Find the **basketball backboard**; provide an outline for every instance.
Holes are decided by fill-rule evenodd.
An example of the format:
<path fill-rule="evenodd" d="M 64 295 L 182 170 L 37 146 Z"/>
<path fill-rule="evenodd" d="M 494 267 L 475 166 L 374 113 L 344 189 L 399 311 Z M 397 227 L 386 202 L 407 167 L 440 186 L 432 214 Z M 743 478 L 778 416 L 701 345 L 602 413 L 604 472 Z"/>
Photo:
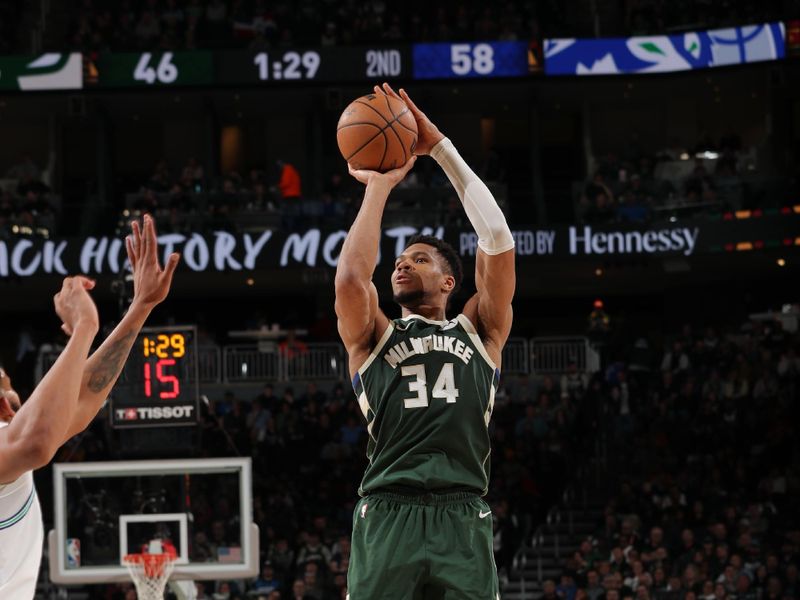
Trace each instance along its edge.
<path fill-rule="evenodd" d="M 98 583 L 129 580 L 129 576 L 122 562 L 123 555 L 142 552 L 152 540 L 161 540 L 164 545 L 173 547 L 177 558 L 172 579 L 231 579 L 257 576 L 259 566 L 258 529 L 252 519 L 251 463 L 249 458 L 226 458 L 76 463 L 61 463 L 54 466 L 55 510 L 55 528 L 49 532 L 50 575 L 53 582 L 61 584 Z"/>

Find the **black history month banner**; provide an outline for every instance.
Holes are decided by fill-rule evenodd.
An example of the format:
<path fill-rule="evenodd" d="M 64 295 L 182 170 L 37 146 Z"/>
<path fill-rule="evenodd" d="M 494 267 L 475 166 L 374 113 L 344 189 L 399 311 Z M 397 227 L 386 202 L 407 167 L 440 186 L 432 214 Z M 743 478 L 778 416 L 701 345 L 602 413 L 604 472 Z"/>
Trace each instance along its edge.
<path fill-rule="evenodd" d="M 707 219 L 669 221 L 657 224 L 624 225 L 620 224 L 587 224 L 546 227 L 522 226 L 512 227 L 518 258 L 521 262 L 553 258 L 587 259 L 637 257 L 687 257 L 718 252 L 800 246 L 800 206 L 770 215 L 711 220 Z M 343 230 L 310 228 L 291 232 L 279 230 L 256 233 L 237 233 L 218 231 L 207 234 L 164 233 L 158 236 L 159 250 L 163 258 L 176 250 L 183 256 L 181 269 L 198 273 L 310 267 L 335 268 L 347 232 Z M 27 237 L 17 237 L 0 241 L 0 279 L 81 273 L 94 276 L 115 274 L 128 267 L 124 239 L 106 236 L 47 240 Z M 475 256 L 478 241 L 475 232 L 461 228 L 420 228 L 400 226 L 382 230 L 379 264 L 389 265 L 404 248 L 409 238 L 419 232 L 447 239 L 467 261 Z"/>

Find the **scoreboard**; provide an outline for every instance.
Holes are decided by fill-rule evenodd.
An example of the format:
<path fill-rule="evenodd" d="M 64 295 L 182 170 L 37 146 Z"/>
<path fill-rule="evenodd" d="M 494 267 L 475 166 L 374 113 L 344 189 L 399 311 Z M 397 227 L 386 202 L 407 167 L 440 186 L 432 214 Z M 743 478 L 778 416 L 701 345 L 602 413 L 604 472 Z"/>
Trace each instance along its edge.
<path fill-rule="evenodd" d="M 144 328 L 137 337 L 120 379 L 111 394 L 111 421 L 114 428 L 124 428 L 158 426 L 193 425 L 198 422 L 198 404 L 199 400 L 196 328 L 192 326 L 156 327 Z"/>
<path fill-rule="evenodd" d="M 48 53 L 37 56 L 0 56 L 0 90 L 34 91 L 95 89 L 238 86 L 283 86 L 304 82 L 341 83 L 355 82 L 376 83 L 385 79 L 435 79 L 501 77 L 528 77 L 532 74 L 527 42 L 480 42 L 476 43 L 450 43 L 349 47 L 302 47 L 259 51 L 243 50 L 210 51 L 206 50 L 120 53 Z"/>
<path fill-rule="evenodd" d="M 410 50 L 406 47 L 386 48 L 315 48 L 260 51 L 229 51 L 153 52 L 110 54 L 86 59 L 85 72 L 89 73 L 85 87 L 115 88 L 126 87 L 213 86 L 234 86 L 283 85 L 295 82 L 345 82 L 410 77 Z"/>
<path fill-rule="evenodd" d="M 122 87 L 210 86 L 277 84 L 306 81 L 339 82 L 386 78 L 410 77 L 409 59 L 410 54 L 407 48 L 310 48 L 302 49 L 259 51 L 229 51 L 153 52 L 108 54 L 86 59 L 87 85 L 107 88 Z"/>

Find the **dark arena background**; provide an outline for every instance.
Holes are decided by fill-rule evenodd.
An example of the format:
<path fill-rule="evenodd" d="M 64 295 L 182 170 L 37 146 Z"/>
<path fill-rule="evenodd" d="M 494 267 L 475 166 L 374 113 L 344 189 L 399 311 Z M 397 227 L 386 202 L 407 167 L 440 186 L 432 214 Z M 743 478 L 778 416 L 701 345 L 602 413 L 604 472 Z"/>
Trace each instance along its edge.
<path fill-rule="evenodd" d="M 168 587 L 167 598 L 331 600 L 345 598 L 353 513 L 366 460 L 367 428 L 351 387 L 334 311 L 334 274 L 342 242 L 360 205 L 364 187 L 350 176 L 336 145 L 336 124 L 345 105 L 383 81 L 405 88 L 492 190 L 515 236 L 517 276 L 513 329 L 503 355 L 502 376 L 489 429 L 492 443 L 490 488 L 495 558 L 504 600 L 800 600 L 800 469 L 798 376 L 800 372 L 800 2 L 675 0 L 444 2 L 253 0 L 0 0 L 0 363 L 25 399 L 66 343 L 51 301 L 66 274 L 94 277 L 102 332 L 109 332 L 125 312 L 133 292 L 123 242 L 131 221 L 148 212 L 156 221 L 162 258 L 174 249 L 183 255 L 168 298 L 149 319 L 108 402 L 87 431 L 71 439 L 35 478 L 47 533 L 36 599 L 131 600 L 137 597 L 130 579 L 90 572 L 91 567 L 119 568 L 120 556 L 153 537 L 146 527 L 167 531 L 187 560 L 220 569 L 253 559 L 254 576 L 195 576 L 195 584 Z M 375 281 L 388 317 L 400 316 L 388 292 L 393 258 L 416 232 L 450 240 L 463 259 L 467 278 L 450 311 L 455 316 L 473 288 L 476 237 L 454 190 L 434 161 L 422 156 L 387 204 Z M 121 467 L 92 471 L 85 463 L 110 462 Z M 164 468 L 137 472 L 131 460 Z"/>

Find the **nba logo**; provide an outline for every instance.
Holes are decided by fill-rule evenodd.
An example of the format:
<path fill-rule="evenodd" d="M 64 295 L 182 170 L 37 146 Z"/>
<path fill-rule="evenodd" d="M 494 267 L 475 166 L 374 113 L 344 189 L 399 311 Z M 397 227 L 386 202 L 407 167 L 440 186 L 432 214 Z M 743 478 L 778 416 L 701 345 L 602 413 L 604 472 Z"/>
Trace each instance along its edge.
<path fill-rule="evenodd" d="M 79 538 L 67 538 L 66 543 L 66 563 L 67 568 L 80 568 L 80 542 Z"/>
<path fill-rule="evenodd" d="M 366 503 L 361 506 L 360 513 L 361 518 L 363 519 L 365 518 L 368 507 L 368 504 Z"/>

